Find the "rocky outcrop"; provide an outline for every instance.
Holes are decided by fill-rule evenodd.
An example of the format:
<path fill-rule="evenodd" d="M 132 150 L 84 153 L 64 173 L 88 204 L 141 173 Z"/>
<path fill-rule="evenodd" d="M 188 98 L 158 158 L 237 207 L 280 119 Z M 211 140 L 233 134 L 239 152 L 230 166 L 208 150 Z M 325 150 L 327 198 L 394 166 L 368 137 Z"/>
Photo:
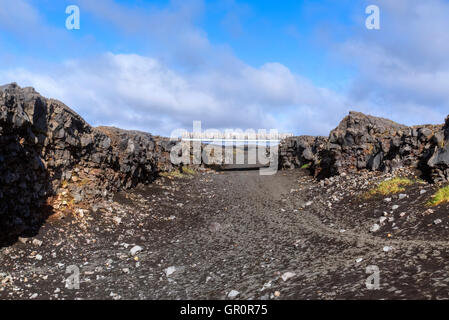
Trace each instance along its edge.
<path fill-rule="evenodd" d="M 432 177 L 435 181 L 449 180 L 449 115 L 446 119 L 443 129 L 436 134 L 434 140 L 435 147 L 435 151 L 430 159 L 429 158 L 428 164 L 431 169 Z"/>
<path fill-rule="evenodd" d="M 71 109 L 57 100 L 44 98 L 32 88 L 20 88 L 16 83 L 0 87 L 0 229 L 3 234 L 17 234 L 30 229 L 55 210 L 61 211 L 72 210 L 76 206 L 112 196 L 116 191 L 152 182 L 161 171 L 180 170 L 182 165 L 174 166 L 170 160 L 170 153 L 177 141 L 137 131 L 129 131 L 108 127 L 93 128 Z M 281 169 L 307 167 L 318 178 L 366 169 L 391 172 L 400 167 L 413 167 L 421 169 L 425 176 L 437 182 L 449 180 L 449 116 L 444 125 L 407 127 L 386 119 L 366 115 L 353 111 L 326 137 L 291 137 L 280 142 L 279 163 Z M 190 160 L 196 157 L 190 148 Z M 201 151 L 207 151 L 206 145 L 201 145 Z"/>
<path fill-rule="evenodd" d="M 317 163 L 319 154 L 325 147 L 327 143 L 327 138 L 323 137 L 301 136 L 297 137 L 292 137 L 282 141 L 279 148 L 279 154 L 280 160 L 279 162 L 281 169 L 292 169 L 300 167 L 308 166 L 313 163 Z"/>
<path fill-rule="evenodd" d="M 309 137 L 295 137 L 287 139 L 281 146 L 281 154 L 285 144 L 290 146 L 281 158 L 281 167 L 300 167 L 307 162 L 316 177 L 327 177 L 344 173 L 352 173 L 365 169 L 374 171 L 378 170 L 386 172 L 390 172 L 402 167 L 412 167 L 420 169 L 425 176 L 440 181 L 449 177 L 448 171 L 449 165 L 447 144 L 443 143 L 448 140 L 448 120 L 445 127 L 429 125 L 410 127 L 405 126 L 386 119 L 371 116 L 356 112 L 350 112 L 330 134 L 327 139 L 320 138 L 319 143 Z"/>
<path fill-rule="evenodd" d="M 48 211 L 69 209 L 77 203 L 106 197 L 121 189 L 133 187 L 140 183 L 150 183 L 160 170 L 169 171 L 174 169 L 169 160 L 170 147 L 174 143 L 167 139 L 153 136 L 146 133 L 102 127 L 94 129 L 72 110 L 59 101 L 42 97 L 32 88 L 21 88 L 15 84 L 0 87 L 0 230 L 10 233 L 17 233 L 37 224 L 38 220 L 42 218 L 43 207 L 47 207 Z"/>

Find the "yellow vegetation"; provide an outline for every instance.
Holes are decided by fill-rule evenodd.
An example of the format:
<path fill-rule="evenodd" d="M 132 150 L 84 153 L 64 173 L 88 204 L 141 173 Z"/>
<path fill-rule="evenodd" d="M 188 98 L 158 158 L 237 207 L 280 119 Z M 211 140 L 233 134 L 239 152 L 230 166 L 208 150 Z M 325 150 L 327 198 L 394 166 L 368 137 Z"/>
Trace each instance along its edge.
<path fill-rule="evenodd" d="M 413 180 L 406 178 L 401 177 L 397 177 L 392 179 L 381 182 L 378 186 L 368 192 L 366 195 L 368 198 L 377 195 L 387 195 L 394 194 L 405 191 L 405 186 L 407 186 L 411 185 L 416 182 L 413 181 Z"/>
<path fill-rule="evenodd" d="M 449 202 L 449 185 L 438 190 L 428 202 L 427 205 L 431 206 L 435 206 L 440 205 L 440 204 Z"/>
<path fill-rule="evenodd" d="M 197 173 L 192 169 L 188 167 L 184 166 L 182 168 L 182 173 L 189 175 L 194 175 Z"/>

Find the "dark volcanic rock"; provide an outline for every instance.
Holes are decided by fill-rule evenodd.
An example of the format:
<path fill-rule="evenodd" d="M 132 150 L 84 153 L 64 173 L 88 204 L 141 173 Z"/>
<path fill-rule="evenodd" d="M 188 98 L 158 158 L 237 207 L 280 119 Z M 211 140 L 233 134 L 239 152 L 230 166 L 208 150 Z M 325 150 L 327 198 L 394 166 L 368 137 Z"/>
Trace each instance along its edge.
<path fill-rule="evenodd" d="M 408 127 L 383 118 L 374 117 L 357 112 L 352 112 L 330 133 L 329 138 L 295 137 L 289 138 L 281 144 L 280 168 L 287 168 L 301 167 L 308 162 L 315 176 L 323 178 L 344 173 L 353 173 L 365 169 L 374 171 L 379 170 L 386 172 L 391 172 L 402 167 L 408 167 L 419 168 L 427 178 L 432 178 L 437 181 L 449 178 L 449 160 L 448 137 L 449 125 L 447 119 L 445 127 L 429 125 Z"/>
<path fill-rule="evenodd" d="M 331 131 L 328 142 L 330 151 L 324 155 L 330 158 L 324 164 L 330 163 L 330 168 L 323 168 L 331 174 L 339 174 L 343 172 L 354 172 L 365 168 L 373 170 L 385 169 L 385 161 L 389 158 L 396 158 L 391 154 L 397 151 L 392 145 L 394 140 L 400 140 L 404 133 L 406 126 L 401 125 L 389 120 L 375 117 L 356 112 L 351 112 L 348 116 L 344 118 L 337 128 Z"/>
<path fill-rule="evenodd" d="M 324 147 L 327 141 L 326 137 L 299 136 L 301 137 L 292 137 L 285 140 L 281 142 L 280 147 L 279 153 L 280 159 L 279 164 L 282 169 L 292 169 L 297 167 L 301 167 L 313 163 L 318 160 L 317 158 L 318 154 Z"/>
<path fill-rule="evenodd" d="M 140 183 L 148 183 L 155 179 L 159 166 L 166 170 L 175 169 L 169 162 L 169 145 L 159 148 L 155 139 L 151 134 L 110 128 L 93 128 L 72 110 L 59 101 L 42 97 L 32 88 L 20 88 L 16 83 L 0 87 L 0 230 L 5 234 L 21 232 L 37 224 L 41 218 L 42 207 L 47 204 L 50 212 L 54 209 L 60 210 L 72 208 L 75 203 L 107 197 L 120 189 L 133 187 Z"/>
<path fill-rule="evenodd" d="M 428 164 L 431 169 L 432 174 L 432 178 L 437 181 L 448 180 L 449 178 L 449 115 L 446 119 L 442 132 L 440 132 L 438 136 L 435 137 L 434 142 L 436 144 L 435 149 L 433 156 L 429 159 Z"/>

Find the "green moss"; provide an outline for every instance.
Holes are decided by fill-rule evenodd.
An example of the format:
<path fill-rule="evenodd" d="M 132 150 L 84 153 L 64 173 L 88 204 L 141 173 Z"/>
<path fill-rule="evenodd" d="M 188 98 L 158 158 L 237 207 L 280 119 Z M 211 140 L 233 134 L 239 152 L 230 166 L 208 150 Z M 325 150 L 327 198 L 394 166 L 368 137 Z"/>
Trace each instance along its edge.
<path fill-rule="evenodd" d="M 311 165 L 309 164 L 305 164 L 301 166 L 301 169 L 306 169 L 310 168 Z"/>
<path fill-rule="evenodd" d="M 164 172 L 160 173 L 160 176 L 169 178 L 173 179 L 174 178 L 181 178 L 185 176 L 178 170 L 174 170 L 170 172 Z"/>
<path fill-rule="evenodd" d="M 194 175 L 197 173 L 192 169 L 188 167 L 184 166 L 182 168 L 182 173 L 189 175 Z"/>
<path fill-rule="evenodd" d="M 367 197 L 371 197 L 377 195 L 381 195 L 385 196 L 386 195 L 394 194 L 405 191 L 405 187 L 411 185 L 415 183 L 416 182 L 412 180 L 407 178 L 397 177 L 392 179 L 381 182 L 378 186 L 371 190 L 366 194 Z"/>
<path fill-rule="evenodd" d="M 433 196 L 427 203 L 428 206 L 435 206 L 440 205 L 440 204 L 449 202 L 449 185 L 438 190 Z"/>

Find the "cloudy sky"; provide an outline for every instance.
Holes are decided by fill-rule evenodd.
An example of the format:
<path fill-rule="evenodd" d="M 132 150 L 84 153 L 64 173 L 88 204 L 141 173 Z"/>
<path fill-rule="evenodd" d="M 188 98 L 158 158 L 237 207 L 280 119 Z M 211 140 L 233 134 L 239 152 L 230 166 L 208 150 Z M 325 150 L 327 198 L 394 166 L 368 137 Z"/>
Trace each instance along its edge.
<path fill-rule="evenodd" d="M 32 86 L 43 95 L 61 100 L 79 113 L 92 125 L 109 125 L 167 135 L 176 128 L 191 129 L 193 120 L 201 120 L 204 128 L 276 129 L 297 134 L 326 135 L 351 109 L 392 119 L 404 124 L 442 123 L 449 111 L 449 1 L 443 0 L 338 0 L 307 1 L 293 0 L 215 0 L 94 0 L 0 0 L 0 84 L 15 82 L 22 86 Z M 380 30 L 368 30 L 365 26 L 365 8 L 372 3 L 380 8 Z M 77 5 L 80 10 L 80 30 L 67 30 L 65 26 L 68 15 L 65 11 L 68 5 Z"/>

